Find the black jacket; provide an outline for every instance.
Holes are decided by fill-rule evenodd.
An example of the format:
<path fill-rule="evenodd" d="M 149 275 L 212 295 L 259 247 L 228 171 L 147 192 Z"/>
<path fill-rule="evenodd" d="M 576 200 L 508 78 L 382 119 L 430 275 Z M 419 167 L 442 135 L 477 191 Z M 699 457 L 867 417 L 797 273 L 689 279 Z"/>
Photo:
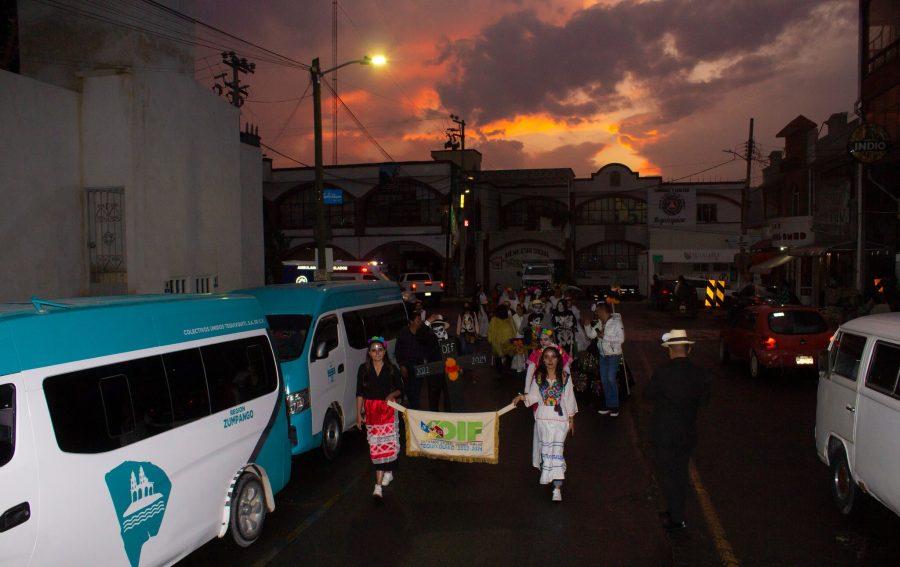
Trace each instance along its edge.
<path fill-rule="evenodd" d="M 672 359 L 654 372 L 648 385 L 644 391 L 644 397 L 653 401 L 654 405 L 651 424 L 651 434 L 653 442 L 658 448 L 671 447 L 692 448 L 696 440 L 696 429 L 695 425 L 698 408 L 708 404 L 710 393 L 710 380 L 706 370 L 695 365 L 687 358 Z"/>

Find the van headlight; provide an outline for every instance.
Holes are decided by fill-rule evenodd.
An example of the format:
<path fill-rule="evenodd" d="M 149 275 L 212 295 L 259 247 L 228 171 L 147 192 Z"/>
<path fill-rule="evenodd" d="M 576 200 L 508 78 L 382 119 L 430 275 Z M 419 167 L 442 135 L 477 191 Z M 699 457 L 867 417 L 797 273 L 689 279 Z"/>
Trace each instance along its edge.
<path fill-rule="evenodd" d="M 286 399 L 290 416 L 296 414 L 310 407 L 310 393 L 308 388 L 293 393 L 287 394 Z"/>

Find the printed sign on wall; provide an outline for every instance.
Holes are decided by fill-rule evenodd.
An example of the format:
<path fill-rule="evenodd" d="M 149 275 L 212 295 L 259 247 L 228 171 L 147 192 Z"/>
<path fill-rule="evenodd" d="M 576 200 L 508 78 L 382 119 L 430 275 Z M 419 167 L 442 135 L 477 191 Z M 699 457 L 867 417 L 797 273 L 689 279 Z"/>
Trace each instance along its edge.
<path fill-rule="evenodd" d="M 664 227 L 694 226 L 696 222 L 696 210 L 697 206 L 695 189 L 687 187 L 667 186 L 648 190 L 648 224 Z"/>

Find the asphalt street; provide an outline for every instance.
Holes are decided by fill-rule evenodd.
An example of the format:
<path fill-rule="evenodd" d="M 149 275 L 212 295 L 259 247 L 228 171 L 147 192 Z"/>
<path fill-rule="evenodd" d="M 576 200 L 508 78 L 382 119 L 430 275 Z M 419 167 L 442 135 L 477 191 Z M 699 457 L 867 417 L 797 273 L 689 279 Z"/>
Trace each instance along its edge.
<path fill-rule="evenodd" d="M 661 527 L 657 513 L 663 508 L 649 462 L 648 422 L 651 406 L 636 396 L 626 401 L 619 418 L 599 416 L 592 404 L 583 404 L 565 449 L 568 466 L 563 503 L 551 503 L 549 487 L 538 485 L 538 473 L 530 464 L 533 418 L 522 407 L 501 417 L 500 458 L 498 465 L 458 463 L 401 456 L 398 474 L 380 503 L 371 497 L 374 480 L 364 435 L 354 430 L 346 434 L 343 454 L 333 463 L 326 462 L 317 451 L 294 460 L 292 481 L 277 497 L 277 510 L 267 518 L 263 536 L 252 546 L 241 550 L 224 539 L 211 542 L 183 560 L 184 565 L 250 564 L 255 565 L 493 565 L 522 564 L 589 565 L 900 565 L 900 519 L 872 501 L 852 520 L 841 517 L 830 502 L 828 470 L 816 457 L 813 439 L 816 390 L 815 376 L 774 375 L 755 382 L 741 365 L 720 365 L 716 360 L 719 317 L 705 312 L 694 321 L 651 311 L 640 303 L 621 305 L 626 328 L 625 354 L 637 381 L 638 395 L 655 367 L 665 361 L 665 351 L 659 347 L 659 335 L 670 328 L 686 328 L 698 341 L 692 357 L 713 372 L 713 398 L 701 415 L 691 479 L 696 492 L 688 499 L 688 531 L 670 537 Z M 463 378 L 471 412 L 503 408 L 521 387 L 518 380 L 484 369 Z M 455 319 L 452 306 L 441 310 Z"/>

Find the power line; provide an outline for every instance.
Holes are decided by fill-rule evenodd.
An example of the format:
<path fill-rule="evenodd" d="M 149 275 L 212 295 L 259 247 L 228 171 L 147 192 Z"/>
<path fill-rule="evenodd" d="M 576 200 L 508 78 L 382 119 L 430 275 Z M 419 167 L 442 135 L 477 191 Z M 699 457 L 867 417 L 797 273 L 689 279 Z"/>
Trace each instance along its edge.
<path fill-rule="evenodd" d="M 301 96 L 297 101 L 291 112 L 288 116 L 278 134 L 273 141 L 277 142 L 283 134 L 286 128 L 299 108 L 302 102 L 307 96 L 309 91 L 312 84 L 311 79 L 307 84 L 306 88 Z"/>
<path fill-rule="evenodd" d="M 340 104 L 355 123 L 357 127 L 388 161 L 397 162 L 384 147 L 379 143 L 342 99 L 331 87 L 327 82 L 323 82 L 325 85 L 337 99 Z"/>

